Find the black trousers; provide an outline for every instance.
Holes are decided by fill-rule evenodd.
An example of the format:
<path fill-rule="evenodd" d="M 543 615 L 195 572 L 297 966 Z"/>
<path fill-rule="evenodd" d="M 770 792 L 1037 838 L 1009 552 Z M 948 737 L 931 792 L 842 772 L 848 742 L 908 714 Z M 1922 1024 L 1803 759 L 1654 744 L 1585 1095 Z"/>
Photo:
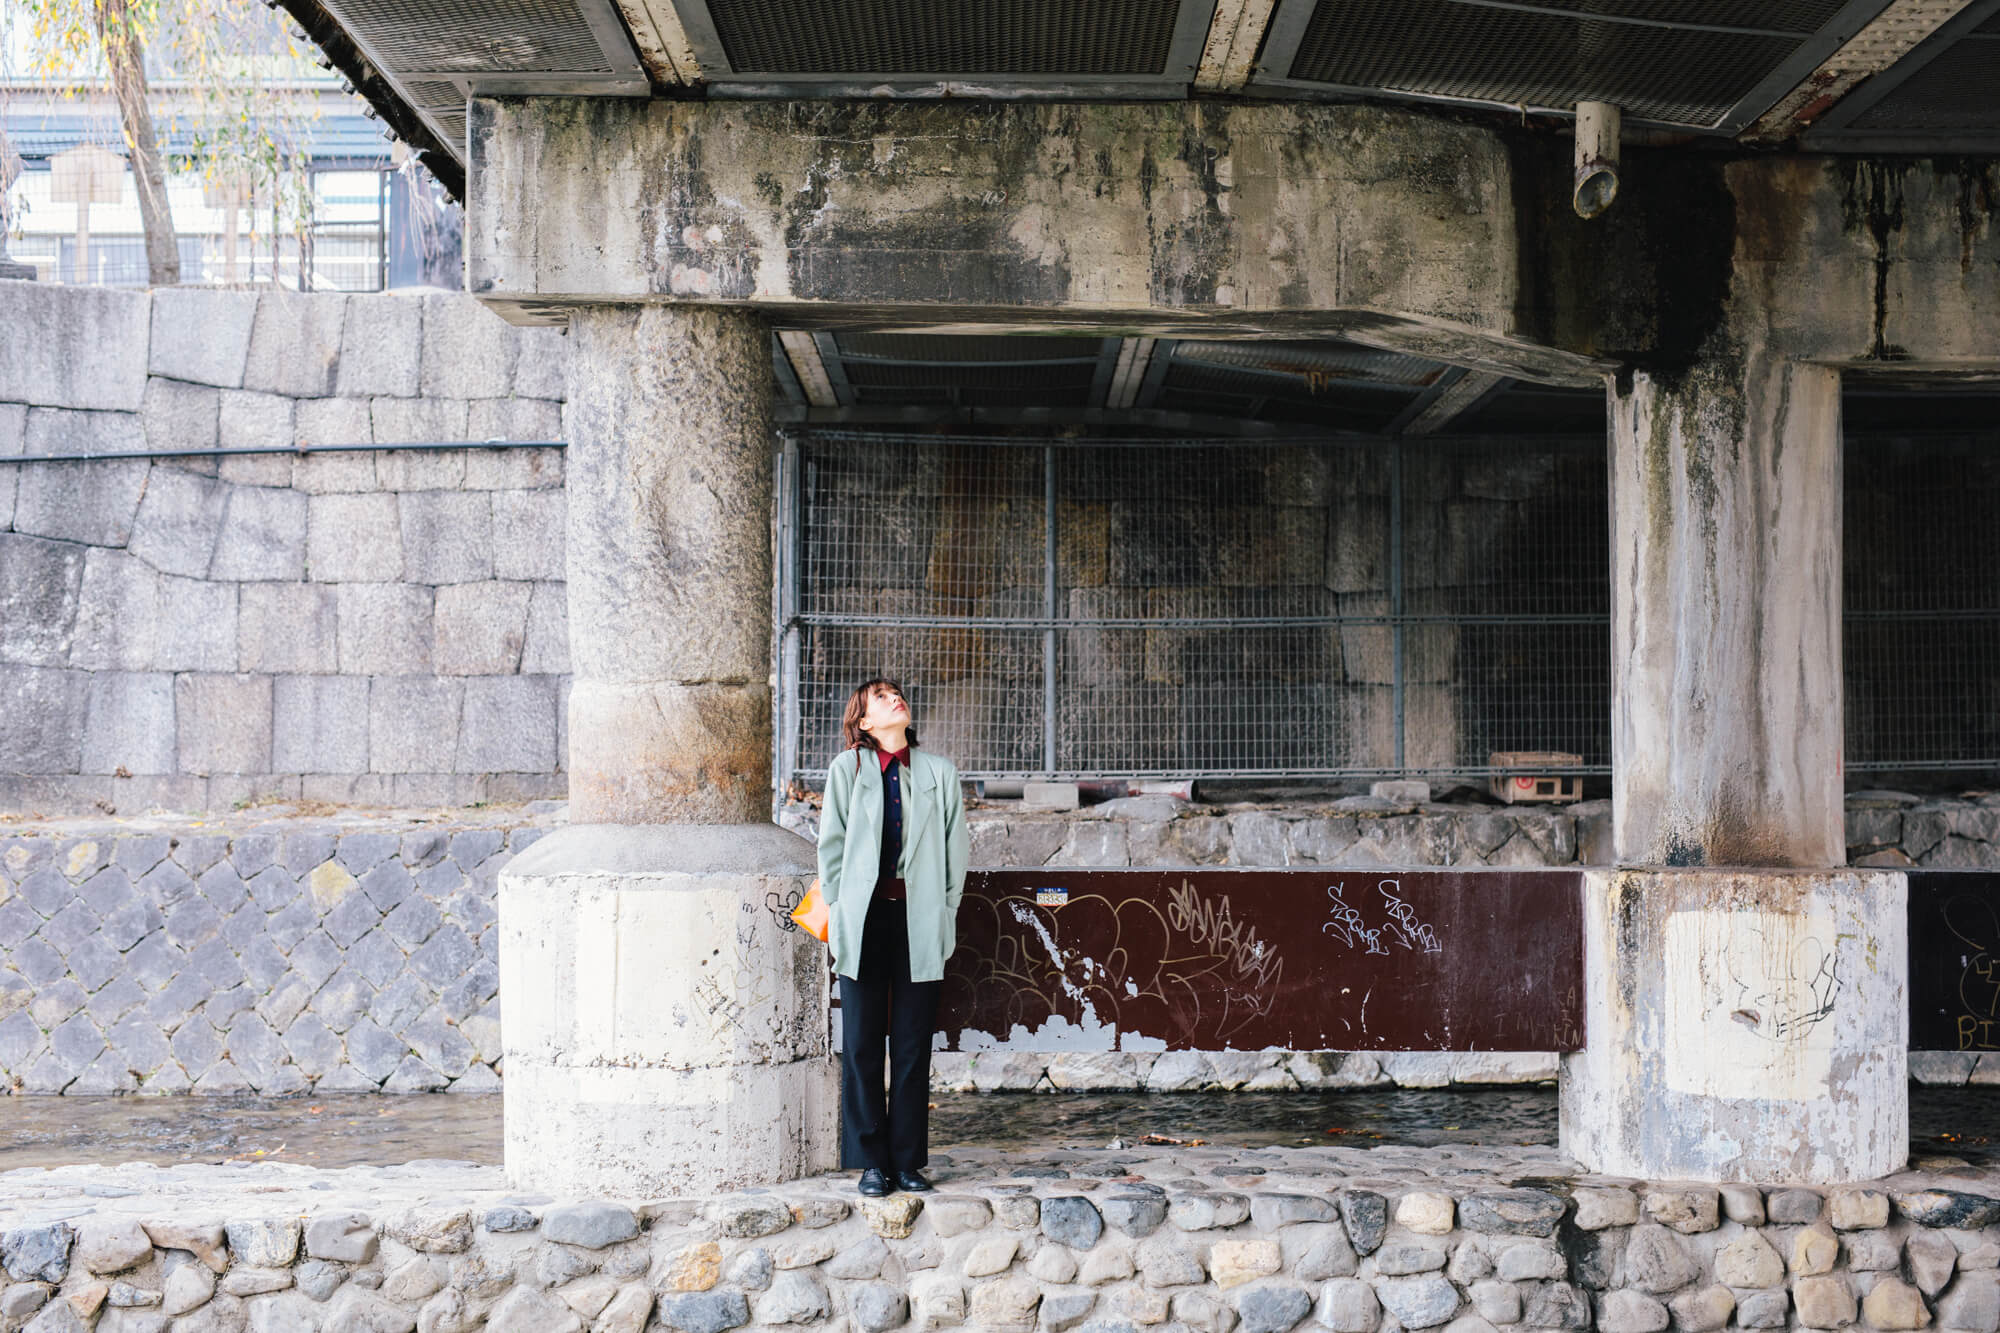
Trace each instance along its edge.
<path fill-rule="evenodd" d="M 839 977 L 842 1036 L 842 1165 L 849 1168 L 874 1168 L 889 1173 L 921 1169 L 928 1160 L 928 1109 L 930 1057 L 941 982 L 911 982 L 905 903 L 873 898 L 864 925 L 859 979 Z M 889 1060 L 889 1088 L 884 1098 L 884 1044 Z"/>

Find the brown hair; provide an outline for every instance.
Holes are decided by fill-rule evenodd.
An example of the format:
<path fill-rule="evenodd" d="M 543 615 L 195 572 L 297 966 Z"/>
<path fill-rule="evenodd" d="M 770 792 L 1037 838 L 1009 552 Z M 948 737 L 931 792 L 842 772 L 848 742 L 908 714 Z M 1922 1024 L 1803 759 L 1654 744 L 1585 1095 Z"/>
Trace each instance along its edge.
<path fill-rule="evenodd" d="M 878 676 L 863 682 L 854 689 L 843 711 L 842 732 L 847 748 L 879 749 L 874 737 L 860 725 L 865 716 L 869 697 L 880 688 L 892 691 L 908 702 L 908 697 L 898 681 Z M 913 748 L 919 743 L 913 725 L 905 732 L 907 744 Z"/>

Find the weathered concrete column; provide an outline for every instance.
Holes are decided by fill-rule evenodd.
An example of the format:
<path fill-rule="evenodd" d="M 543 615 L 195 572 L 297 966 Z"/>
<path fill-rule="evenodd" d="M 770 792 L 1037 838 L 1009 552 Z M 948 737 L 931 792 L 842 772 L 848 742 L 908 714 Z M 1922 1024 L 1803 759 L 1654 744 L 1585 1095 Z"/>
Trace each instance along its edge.
<path fill-rule="evenodd" d="M 1613 847 L 1620 864 L 1830 867 L 1843 865 L 1841 609 L 1842 512 L 1838 372 L 1763 355 L 1748 362 L 1705 363 L 1672 384 L 1642 373 L 1612 387 Z"/>
<path fill-rule="evenodd" d="M 1671 381 L 1641 373 L 1612 385 L 1614 851 L 1623 869 L 1585 873 L 1586 1048 L 1562 1062 L 1563 1148 L 1592 1170 L 1652 1178 L 1823 1182 L 1871 1178 L 1899 1169 L 1907 1154 L 1905 881 L 1899 873 L 1842 870 L 1841 488 L 1838 372 L 1761 353 L 1701 365 Z"/>
<path fill-rule="evenodd" d="M 570 810 L 574 823 L 767 823 L 770 819 L 772 380 L 768 329 L 750 313 L 655 305 L 587 308 L 572 320 L 566 455 L 568 612 L 573 678 L 569 709 Z"/>
<path fill-rule="evenodd" d="M 771 377 L 768 330 L 748 312 L 655 306 L 585 308 L 574 317 L 567 420 L 568 588 L 573 683 L 569 711 L 570 828 L 545 839 L 509 866 L 500 883 L 501 975 L 505 990 L 506 1164 L 519 1185 L 558 1191 L 652 1194 L 706 1191 L 786 1179 L 832 1166 L 836 1156 L 837 1074 L 829 1057 L 824 950 L 792 927 L 783 910 L 813 873 L 813 847 L 770 823 Z"/>
<path fill-rule="evenodd" d="M 1563 1151 L 1593 1171 L 1651 1179 L 1821 1183 L 1879 1178 L 1902 1168 L 1908 1149 L 1906 879 L 1900 872 L 1675 869 L 1585 871 L 1585 1050 L 1562 1057 L 1561 1136 Z"/>

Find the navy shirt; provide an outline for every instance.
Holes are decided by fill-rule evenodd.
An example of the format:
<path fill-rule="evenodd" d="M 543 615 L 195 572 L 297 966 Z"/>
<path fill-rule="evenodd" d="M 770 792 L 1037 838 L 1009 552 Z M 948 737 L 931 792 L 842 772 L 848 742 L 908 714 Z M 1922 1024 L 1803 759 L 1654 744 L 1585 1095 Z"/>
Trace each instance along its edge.
<path fill-rule="evenodd" d="M 901 774 L 908 761 L 909 750 L 905 749 L 891 753 L 877 750 L 877 757 L 883 768 L 883 807 L 881 853 L 877 883 L 883 897 L 897 900 L 903 896 L 901 892 L 889 886 L 889 882 L 897 878 L 903 839 L 904 816 L 901 788 Z"/>

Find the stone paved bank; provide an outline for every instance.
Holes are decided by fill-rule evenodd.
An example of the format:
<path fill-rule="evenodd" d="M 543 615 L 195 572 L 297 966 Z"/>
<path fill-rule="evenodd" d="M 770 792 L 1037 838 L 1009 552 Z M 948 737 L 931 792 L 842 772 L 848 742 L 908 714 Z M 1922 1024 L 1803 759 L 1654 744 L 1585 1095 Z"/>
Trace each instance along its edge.
<path fill-rule="evenodd" d="M 249 813 L 218 821 L 76 820 L 0 828 L 0 1078 L 15 1092 L 111 1093 L 498 1090 L 501 1056 L 494 895 L 500 868 L 558 817 L 552 809 L 287 819 Z"/>
<path fill-rule="evenodd" d="M 1707 1333 L 1732 1327 L 2000 1330 L 2000 1175 L 1947 1158 L 1870 1186 L 1828 1190 L 1647 1184 L 1584 1175 L 1550 1149 L 1429 1148 L 1222 1150 L 1179 1147 L 1019 1154 L 969 1152 L 933 1163 L 939 1194 L 859 1200 L 847 1174 L 709 1199 L 582 1201 L 510 1194 L 499 1170 L 438 1162 L 329 1171 L 277 1165 L 26 1169 L 0 1175 L 1 1330 L 206 1333 L 229 1330 L 557 1333 L 703 1333 L 801 1326 L 867 1333 L 952 1327 L 1097 1333 L 1387 1333 L 1423 1329 L 1486 1333 L 1504 1328 Z"/>

